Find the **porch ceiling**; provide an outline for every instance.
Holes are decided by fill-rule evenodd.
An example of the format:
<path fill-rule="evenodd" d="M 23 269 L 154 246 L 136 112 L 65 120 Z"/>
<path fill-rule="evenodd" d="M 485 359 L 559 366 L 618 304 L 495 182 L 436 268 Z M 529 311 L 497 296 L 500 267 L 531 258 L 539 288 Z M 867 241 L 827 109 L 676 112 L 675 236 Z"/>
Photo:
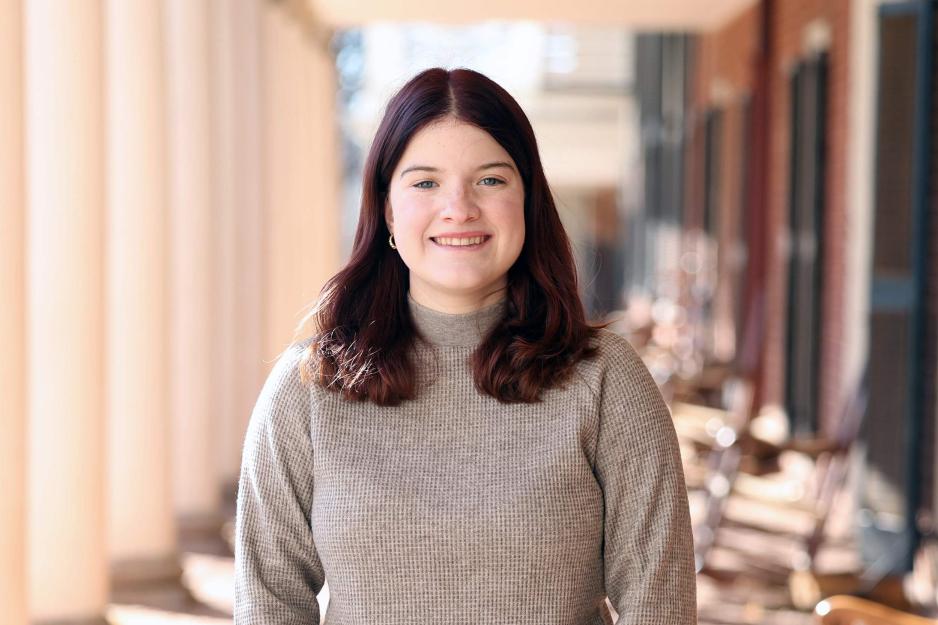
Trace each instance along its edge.
<path fill-rule="evenodd" d="M 348 27 L 378 21 L 423 21 L 461 23 L 489 20 L 531 20 L 545 22 L 572 22 L 588 24 L 617 25 L 628 28 L 647 30 L 708 30 L 721 25 L 758 0 L 469 0 L 306 0 L 318 18 L 333 27 Z"/>

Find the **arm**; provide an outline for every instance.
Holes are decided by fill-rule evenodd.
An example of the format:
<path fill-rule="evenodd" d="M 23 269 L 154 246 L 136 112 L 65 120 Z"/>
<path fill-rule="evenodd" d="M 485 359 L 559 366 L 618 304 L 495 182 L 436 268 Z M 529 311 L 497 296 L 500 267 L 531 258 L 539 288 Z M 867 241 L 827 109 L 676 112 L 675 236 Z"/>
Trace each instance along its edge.
<path fill-rule="evenodd" d="M 603 551 L 606 591 L 613 606 L 619 614 L 618 625 L 696 625 L 696 587 L 693 541 L 687 497 L 677 438 L 668 408 L 649 372 L 634 349 L 623 338 L 615 337 L 603 383 L 595 471 L 603 493 L 605 510 Z"/>
<path fill-rule="evenodd" d="M 252 413 L 245 440 L 238 492 L 235 544 L 235 592 L 234 621 L 236 625 L 320 625 L 320 614 L 316 596 L 324 583 L 324 572 L 313 541 L 309 517 L 313 492 L 312 451 L 310 436 L 310 390 L 301 383 L 297 366 L 303 348 L 293 345 L 281 356 L 266 381 Z"/>

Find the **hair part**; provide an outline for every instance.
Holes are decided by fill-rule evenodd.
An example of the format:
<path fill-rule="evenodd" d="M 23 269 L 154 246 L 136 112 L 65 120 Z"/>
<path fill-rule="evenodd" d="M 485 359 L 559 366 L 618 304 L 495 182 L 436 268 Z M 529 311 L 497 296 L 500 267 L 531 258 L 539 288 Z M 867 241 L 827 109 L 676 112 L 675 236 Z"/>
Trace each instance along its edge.
<path fill-rule="evenodd" d="M 410 351 L 418 336 L 408 306 L 409 270 L 399 255 L 386 244 L 390 233 L 383 214 L 391 177 L 411 138 L 426 125 L 449 116 L 487 131 L 511 156 L 519 170 L 524 186 L 525 241 L 518 259 L 508 271 L 506 316 L 487 334 L 472 354 L 471 367 L 477 389 L 503 402 L 537 402 L 543 390 L 560 385 L 569 377 L 578 361 L 595 356 L 596 348 L 590 341 L 597 329 L 607 324 L 589 324 L 578 294 L 574 257 L 540 162 L 535 135 L 526 115 L 511 95 L 491 79 L 473 70 L 432 68 L 417 74 L 392 97 L 376 133 L 364 167 L 360 215 L 349 262 L 325 284 L 310 314 L 317 330 L 302 361 L 301 378 L 356 400 L 369 400 L 379 405 L 394 405 L 417 396 L 415 366 Z"/>

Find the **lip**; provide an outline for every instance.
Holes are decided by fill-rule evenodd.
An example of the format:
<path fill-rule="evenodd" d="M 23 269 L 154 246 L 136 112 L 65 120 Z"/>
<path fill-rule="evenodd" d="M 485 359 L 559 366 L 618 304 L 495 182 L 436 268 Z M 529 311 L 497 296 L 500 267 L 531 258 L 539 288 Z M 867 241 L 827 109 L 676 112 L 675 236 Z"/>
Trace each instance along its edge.
<path fill-rule="evenodd" d="M 442 237 L 447 238 L 465 238 L 483 236 L 490 237 L 489 233 L 482 231 L 470 231 L 466 232 L 449 232 L 439 233 L 429 238 L 438 238 Z"/>

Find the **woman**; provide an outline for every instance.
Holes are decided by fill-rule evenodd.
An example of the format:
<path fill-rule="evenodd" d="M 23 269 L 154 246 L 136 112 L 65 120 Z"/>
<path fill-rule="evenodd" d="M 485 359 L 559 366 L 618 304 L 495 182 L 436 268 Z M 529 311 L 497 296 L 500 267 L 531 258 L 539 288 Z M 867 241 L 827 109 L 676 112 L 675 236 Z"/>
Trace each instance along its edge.
<path fill-rule="evenodd" d="M 257 401 L 245 443 L 236 526 L 236 625 L 320 624 L 316 595 L 328 579 L 330 592 L 326 621 L 331 625 L 411 625 L 416 623 L 594 625 L 613 623 L 605 602 L 607 594 L 622 623 L 690 625 L 696 622 L 693 551 L 686 493 L 675 432 L 665 403 L 638 355 L 622 337 L 587 323 L 578 295 L 571 249 L 551 197 L 529 121 L 508 92 L 476 71 L 437 69 L 421 72 L 389 101 L 365 166 L 360 219 L 350 262 L 326 284 L 313 312 L 317 334 L 290 347 L 280 358 Z"/>

